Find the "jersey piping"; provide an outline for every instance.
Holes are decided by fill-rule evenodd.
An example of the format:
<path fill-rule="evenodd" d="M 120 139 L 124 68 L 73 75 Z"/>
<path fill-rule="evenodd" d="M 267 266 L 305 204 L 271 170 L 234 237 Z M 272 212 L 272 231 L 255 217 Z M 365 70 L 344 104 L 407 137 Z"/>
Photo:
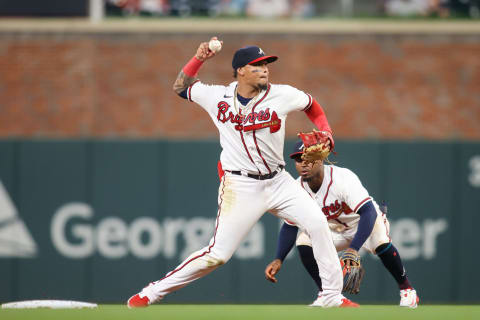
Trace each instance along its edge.
<path fill-rule="evenodd" d="M 188 87 L 187 96 L 188 100 L 191 102 L 193 102 L 191 98 L 191 90 L 194 84 L 195 84 L 201 80 L 197 80 L 195 81 Z"/>
<path fill-rule="evenodd" d="M 245 142 L 243 134 L 243 130 L 241 130 L 239 131 L 242 142 L 245 150 L 250 160 L 257 169 L 258 173 L 261 174 L 261 172 L 260 170 L 255 163 L 249 152 Z M 241 111 L 240 109 L 239 111 L 241 116 L 242 116 Z"/>
<path fill-rule="evenodd" d="M 313 100 L 310 94 L 306 93 L 309 99 L 309 101 L 307 105 L 302 111 L 306 111 L 312 106 Z"/>
<path fill-rule="evenodd" d="M 222 189 L 220 197 L 220 202 L 216 221 L 216 225 L 213 238 L 213 243 L 202 253 L 194 257 L 193 257 L 174 270 L 166 274 L 164 277 L 157 281 L 155 283 L 159 282 L 171 276 L 182 269 L 191 262 L 211 252 L 211 248 L 216 244 L 216 236 L 218 228 L 220 222 L 220 218 L 223 200 L 224 191 L 225 185 L 224 177 L 223 176 L 222 185 Z"/>
<path fill-rule="evenodd" d="M 330 174 L 330 180 L 331 178 L 329 185 L 328 185 L 326 193 L 323 200 L 323 204 L 324 208 L 326 205 L 326 201 L 330 188 L 333 183 L 333 167 L 331 167 Z"/>
<path fill-rule="evenodd" d="M 262 155 L 259 147 L 257 142 L 256 135 L 256 130 L 253 131 L 253 136 L 254 142 L 256 146 L 257 151 L 263 162 L 269 173 L 270 174 L 272 173 L 266 161 Z M 266 91 L 264 96 L 256 103 L 252 109 L 252 113 L 254 112 L 255 108 L 258 104 L 264 100 L 264 99 L 268 94 L 270 90 L 270 84 L 268 84 L 267 91 Z M 253 124 L 255 124 L 256 119 L 254 119 Z"/>
<path fill-rule="evenodd" d="M 357 210 L 365 203 L 372 198 L 370 197 L 368 197 L 363 200 L 355 207 L 354 212 L 357 213 Z"/>

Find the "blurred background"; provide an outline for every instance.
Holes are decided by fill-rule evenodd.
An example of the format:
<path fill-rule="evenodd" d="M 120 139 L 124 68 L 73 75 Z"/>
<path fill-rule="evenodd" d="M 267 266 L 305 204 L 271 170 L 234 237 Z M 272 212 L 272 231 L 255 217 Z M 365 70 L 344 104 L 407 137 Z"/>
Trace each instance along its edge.
<path fill-rule="evenodd" d="M 200 43 L 216 35 L 225 42 L 221 53 L 203 66 L 200 75 L 203 82 L 227 84 L 232 81 L 231 58 L 237 48 L 251 44 L 259 45 L 267 54 L 279 55 L 279 61 L 269 66 L 273 83 L 287 83 L 310 93 L 324 107 L 335 136 L 337 155 L 332 160 L 355 171 L 377 202 L 387 201 L 392 240 L 399 250 L 410 278 L 423 303 L 480 303 L 479 280 L 472 276 L 472 270 L 480 261 L 476 254 L 476 226 L 480 224 L 480 1 L 472 0 L 345 0 L 341 1 L 303 0 L 212 0 L 208 1 L 182 0 L 62 0 L 0 0 L 0 302 L 29 299 L 68 299 L 122 303 L 148 283 L 163 276 L 191 252 L 206 245 L 212 234 L 216 214 L 218 181 L 216 166 L 220 151 L 217 129 L 203 109 L 176 96 L 171 87 L 182 66 L 192 57 Z M 276 285 L 264 280 L 263 269 L 274 257 L 280 220 L 267 213 L 257 224 L 227 265 L 165 299 L 172 303 L 311 303 L 318 293 L 294 252 L 284 265 Z M 365 253 L 366 274 L 361 294 L 352 298 L 360 303 L 399 303 L 397 286 L 378 258 Z M 309 131 L 314 127 L 302 112 L 289 115 L 285 152 L 288 156 L 299 131 Z M 292 164 L 286 156 L 289 171 L 296 177 Z"/>

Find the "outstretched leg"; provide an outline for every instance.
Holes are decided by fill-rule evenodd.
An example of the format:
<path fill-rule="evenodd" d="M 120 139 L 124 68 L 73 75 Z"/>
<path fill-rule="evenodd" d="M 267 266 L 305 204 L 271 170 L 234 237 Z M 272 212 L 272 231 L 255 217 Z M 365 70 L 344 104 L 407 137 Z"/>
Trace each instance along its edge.
<path fill-rule="evenodd" d="M 143 307 L 160 300 L 168 294 L 184 287 L 190 283 L 208 274 L 228 261 L 252 227 L 260 218 L 267 209 L 262 196 L 263 189 L 256 180 L 246 177 L 227 174 L 222 180 L 219 190 L 219 205 L 214 234 L 208 246 L 193 253 L 175 269 L 171 271 L 159 280 L 151 283 L 140 292 L 128 300 L 128 307 Z"/>

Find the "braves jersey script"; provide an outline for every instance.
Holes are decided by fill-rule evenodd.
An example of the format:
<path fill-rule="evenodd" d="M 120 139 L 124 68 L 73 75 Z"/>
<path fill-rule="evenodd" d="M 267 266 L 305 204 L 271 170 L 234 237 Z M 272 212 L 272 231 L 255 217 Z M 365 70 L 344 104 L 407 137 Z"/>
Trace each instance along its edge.
<path fill-rule="evenodd" d="M 220 159 L 224 170 L 234 171 L 239 170 L 253 174 L 267 174 L 276 170 L 280 165 L 284 166 L 283 152 L 285 131 L 285 121 L 289 112 L 293 111 L 300 111 L 308 109 L 312 103 L 312 96 L 289 85 L 283 85 L 269 84 L 267 89 L 261 91 L 257 97 L 253 98 L 247 106 L 243 106 L 235 97 L 236 81 L 227 86 L 217 85 L 207 85 L 197 81 L 188 88 L 187 97 L 190 101 L 195 102 L 208 112 L 219 131 L 222 150 Z"/>
<path fill-rule="evenodd" d="M 319 205 L 324 215 L 326 216 L 331 229 L 335 229 L 340 225 L 348 229 L 355 227 L 358 223 L 360 217 L 357 213 L 363 204 L 371 200 L 378 214 L 381 214 L 378 206 L 374 200 L 370 197 L 368 192 L 363 186 L 357 175 L 349 169 L 330 165 L 324 165 L 324 178 L 320 188 L 315 194 L 310 188 L 307 182 L 302 181 L 301 176 L 297 180 L 301 185 Z"/>

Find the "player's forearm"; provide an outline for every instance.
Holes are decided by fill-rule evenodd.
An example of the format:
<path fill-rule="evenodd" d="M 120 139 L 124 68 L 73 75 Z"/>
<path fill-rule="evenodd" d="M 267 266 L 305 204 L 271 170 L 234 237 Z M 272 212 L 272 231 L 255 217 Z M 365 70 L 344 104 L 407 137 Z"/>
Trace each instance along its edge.
<path fill-rule="evenodd" d="M 370 235 L 372 231 L 376 221 L 377 215 L 375 208 L 372 201 L 368 201 L 356 212 L 360 215 L 360 219 L 358 224 L 357 231 L 349 247 L 358 251 L 363 245 Z"/>
<path fill-rule="evenodd" d="M 197 75 L 199 70 L 203 63 L 200 59 L 195 56 L 182 68 L 182 69 L 178 75 L 174 83 L 173 89 L 178 95 L 187 88 L 197 80 Z"/>
<path fill-rule="evenodd" d="M 283 261 L 294 245 L 295 243 L 298 230 L 298 227 L 289 225 L 284 223 L 280 231 L 277 246 L 276 259 Z"/>
<path fill-rule="evenodd" d="M 185 74 L 182 69 L 177 77 L 174 84 L 173 89 L 177 94 L 179 94 L 189 87 L 192 84 L 197 80 L 195 77 L 191 77 Z"/>
<path fill-rule="evenodd" d="M 308 117 L 317 127 L 320 131 L 327 131 L 331 133 L 332 133 L 332 131 L 330 127 L 326 116 L 320 104 L 314 99 L 313 100 L 312 105 L 305 112 Z"/>
<path fill-rule="evenodd" d="M 305 112 L 308 117 L 317 127 L 320 131 L 324 131 L 329 133 L 330 135 L 329 139 L 330 141 L 330 150 L 334 150 L 334 141 L 332 135 L 332 131 L 330 127 L 326 116 L 320 104 L 314 99 L 313 100 L 312 104 Z"/>

